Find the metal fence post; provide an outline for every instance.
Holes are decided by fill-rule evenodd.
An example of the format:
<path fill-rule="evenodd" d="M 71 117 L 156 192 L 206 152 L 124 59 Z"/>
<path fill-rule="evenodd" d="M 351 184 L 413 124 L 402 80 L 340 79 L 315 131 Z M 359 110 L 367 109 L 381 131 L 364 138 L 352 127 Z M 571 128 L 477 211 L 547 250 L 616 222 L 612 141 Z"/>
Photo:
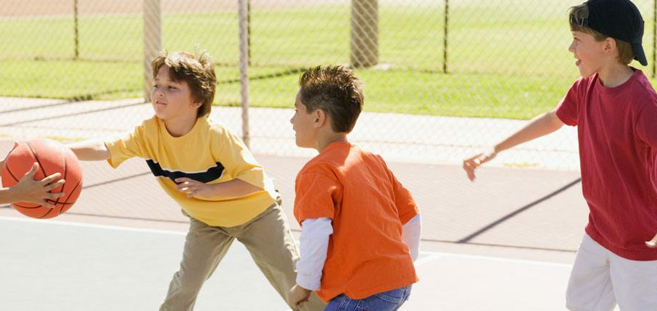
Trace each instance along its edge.
<path fill-rule="evenodd" d="M 152 78 L 153 80 L 151 65 L 152 60 L 155 58 L 162 49 L 162 33 L 160 0 L 144 0 L 143 4 L 144 26 L 144 57 L 143 61 L 144 69 L 143 79 L 144 91 L 144 100 L 149 103 L 152 86 Z"/>
<path fill-rule="evenodd" d="M 79 36 L 78 15 L 78 0 L 74 0 L 74 50 L 75 48 L 74 55 L 74 59 L 78 60 L 79 56 Z"/>
<path fill-rule="evenodd" d="M 375 66 L 378 62 L 378 0 L 352 0 L 351 35 L 351 65 L 355 68 Z"/>
<path fill-rule="evenodd" d="M 240 79 L 241 102 L 242 114 L 242 123 L 243 141 L 247 147 L 250 147 L 249 118 L 248 77 L 249 57 L 249 0 L 239 0 L 238 8 L 239 20 L 239 49 L 240 57 L 239 61 Z"/>
<path fill-rule="evenodd" d="M 251 61 L 252 59 L 250 46 L 251 48 L 251 0 L 247 0 L 247 20 L 246 18 L 247 24 L 247 31 L 248 37 L 247 35 L 248 41 L 247 43 L 248 47 L 248 65 L 250 66 L 252 65 Z"/>
<path fill-rule="evenodd" d="M 443 73 L 448 73 L 448 45 L 449 23 L 449 0 L 445 0 L 444 15 L 444 29 L 443 52 Z"/>

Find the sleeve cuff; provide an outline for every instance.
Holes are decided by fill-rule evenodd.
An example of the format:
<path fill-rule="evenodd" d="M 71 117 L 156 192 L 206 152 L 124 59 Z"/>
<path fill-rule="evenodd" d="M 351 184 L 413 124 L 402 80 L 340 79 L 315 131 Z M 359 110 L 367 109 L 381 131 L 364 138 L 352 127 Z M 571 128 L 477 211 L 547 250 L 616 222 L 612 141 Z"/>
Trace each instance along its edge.
<path fill-rule="evenodd" d="M 249 171 L 239 175 L 236 178 L 245 182 L 249 184 L 264 190 L 265 188 L 264 179 L 265 177 L 262 168 L 251 168 Z"/>
<path fill-rule="evenodd" d="M 116 145 L 117 141 L 109 140 L 107 140 L 103 141 L 110 155 L 110 157 L 106 160 L 109 165 L 114 168 L 116 168 L 123 162 L 121 161 L 116 161 L 118 160 L 113 157 L 117 154 L 116 150 L 117 146 Z"/>
<path fill-rule="evenodd" d="M 317 275 L 297 274 L 296 283 L 300 286 L 306 289 L 315 291 L 320 289 L 321 281 L 321 274 Z"/>
<path fill-rule="evenodd" d="M 421 217 L 419 213 L 415 217 L 403 225 L 403 231 L 402 238 L 404 243 L 408 246 L 411 256 L 414 262 L 418 258 L 419 254 L 419 247 L 421 236 Z"/>

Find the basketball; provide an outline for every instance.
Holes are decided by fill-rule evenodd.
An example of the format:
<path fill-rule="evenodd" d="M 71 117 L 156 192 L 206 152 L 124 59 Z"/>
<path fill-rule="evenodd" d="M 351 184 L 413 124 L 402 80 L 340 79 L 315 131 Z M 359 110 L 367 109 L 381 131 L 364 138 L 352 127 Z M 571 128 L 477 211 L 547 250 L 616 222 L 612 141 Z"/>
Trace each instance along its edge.
<path fill-rule="evenodd" d="M 48 202 L 56 206 L 52 209 L 38 204 L 23 202 L 18 202 L 11 204 L 18 212 L 30 217 L 42 219 L 53 218 L 69 210 L 77 200 L 81 192 L 82 184 L 82 174 L 78 159 L 72 151 L 60 143 L 50 140 L 41 139 L 25 142 L 19 142 L 15 143 L 14 149 L 9 153 L 2 169 L 1 177 L 3 187 L 13 187 L 30 170 L 35 162 L 39 164 L 39 168 L 35 175 L 33 180 L 39 180 L 56 173 L 61 173 L 60 179 L 66 180 L 63 185 L 53 189 L 52 192 L 64 192 L 63 196 Z"/>

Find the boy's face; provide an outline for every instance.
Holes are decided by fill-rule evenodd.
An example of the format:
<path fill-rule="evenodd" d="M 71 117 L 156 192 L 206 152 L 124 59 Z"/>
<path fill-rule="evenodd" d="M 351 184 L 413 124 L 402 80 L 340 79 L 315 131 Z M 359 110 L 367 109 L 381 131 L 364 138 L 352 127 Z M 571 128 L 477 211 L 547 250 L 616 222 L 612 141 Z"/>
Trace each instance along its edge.
<path fill-rule="evenodd" d="M 300 91 L 298 92 L 295 101 L 295 113 L 290 122 L 292 123 L 295 133 L 296 145 L 300 147 L 309 148 L 313 148 L 316 142 L 318 130 L 316 126 L 316 122 L 317 118 L 315 113 L 309 113 L 306 106 L 301 101 Z"/>
<path fill-rule="evenodd" d="M 604 54 L 606 41 L 598 41 L 590 34 L 578 31 L 572 31 L 573 40 L 569 48 L 569 50 L 574 56 L 577 59 L 576 64 L 582 77 L 587 78 L 601 70 L 604 65 L 605 53 Z"/>
<path fill-rule="evenodd" d="M 194 103 L 191 94 L 188 84 L 184 81 L 172 81 L 169 72 L 169 66 L 162 66 L 159 70 L 157 75 L 154 79 L 154 85 L 151 94 L 151 100 L 153 108 L 157 117 L 165 121 L 171 121 L 177 119 L 187 118 L 191 117 L 196 118 L 197 111 L 202 103 Z"/>

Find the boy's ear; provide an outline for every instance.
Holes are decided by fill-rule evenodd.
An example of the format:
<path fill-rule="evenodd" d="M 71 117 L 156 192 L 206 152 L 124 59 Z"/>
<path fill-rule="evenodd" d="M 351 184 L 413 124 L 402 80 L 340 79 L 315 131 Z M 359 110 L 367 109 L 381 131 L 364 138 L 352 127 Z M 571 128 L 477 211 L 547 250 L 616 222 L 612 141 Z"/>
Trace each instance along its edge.
<path fill-rule="evenodd" d="M 617 48 L 617 44 L 615 40 L 613 38 L 609 37 L 604 40 L 603 49 L 603 51 L 606 53 L 613 53 L 615 52 Z"/>
<path fill-rule="evenodd" d="M 313 125 L 315 128 L 319 128 L 323 126 L 327 121 L 328 114 L 323 110 L 321 109 L 316 109 L 316 110 L 312 112 L 314 120 L 313 121 Z"/>

